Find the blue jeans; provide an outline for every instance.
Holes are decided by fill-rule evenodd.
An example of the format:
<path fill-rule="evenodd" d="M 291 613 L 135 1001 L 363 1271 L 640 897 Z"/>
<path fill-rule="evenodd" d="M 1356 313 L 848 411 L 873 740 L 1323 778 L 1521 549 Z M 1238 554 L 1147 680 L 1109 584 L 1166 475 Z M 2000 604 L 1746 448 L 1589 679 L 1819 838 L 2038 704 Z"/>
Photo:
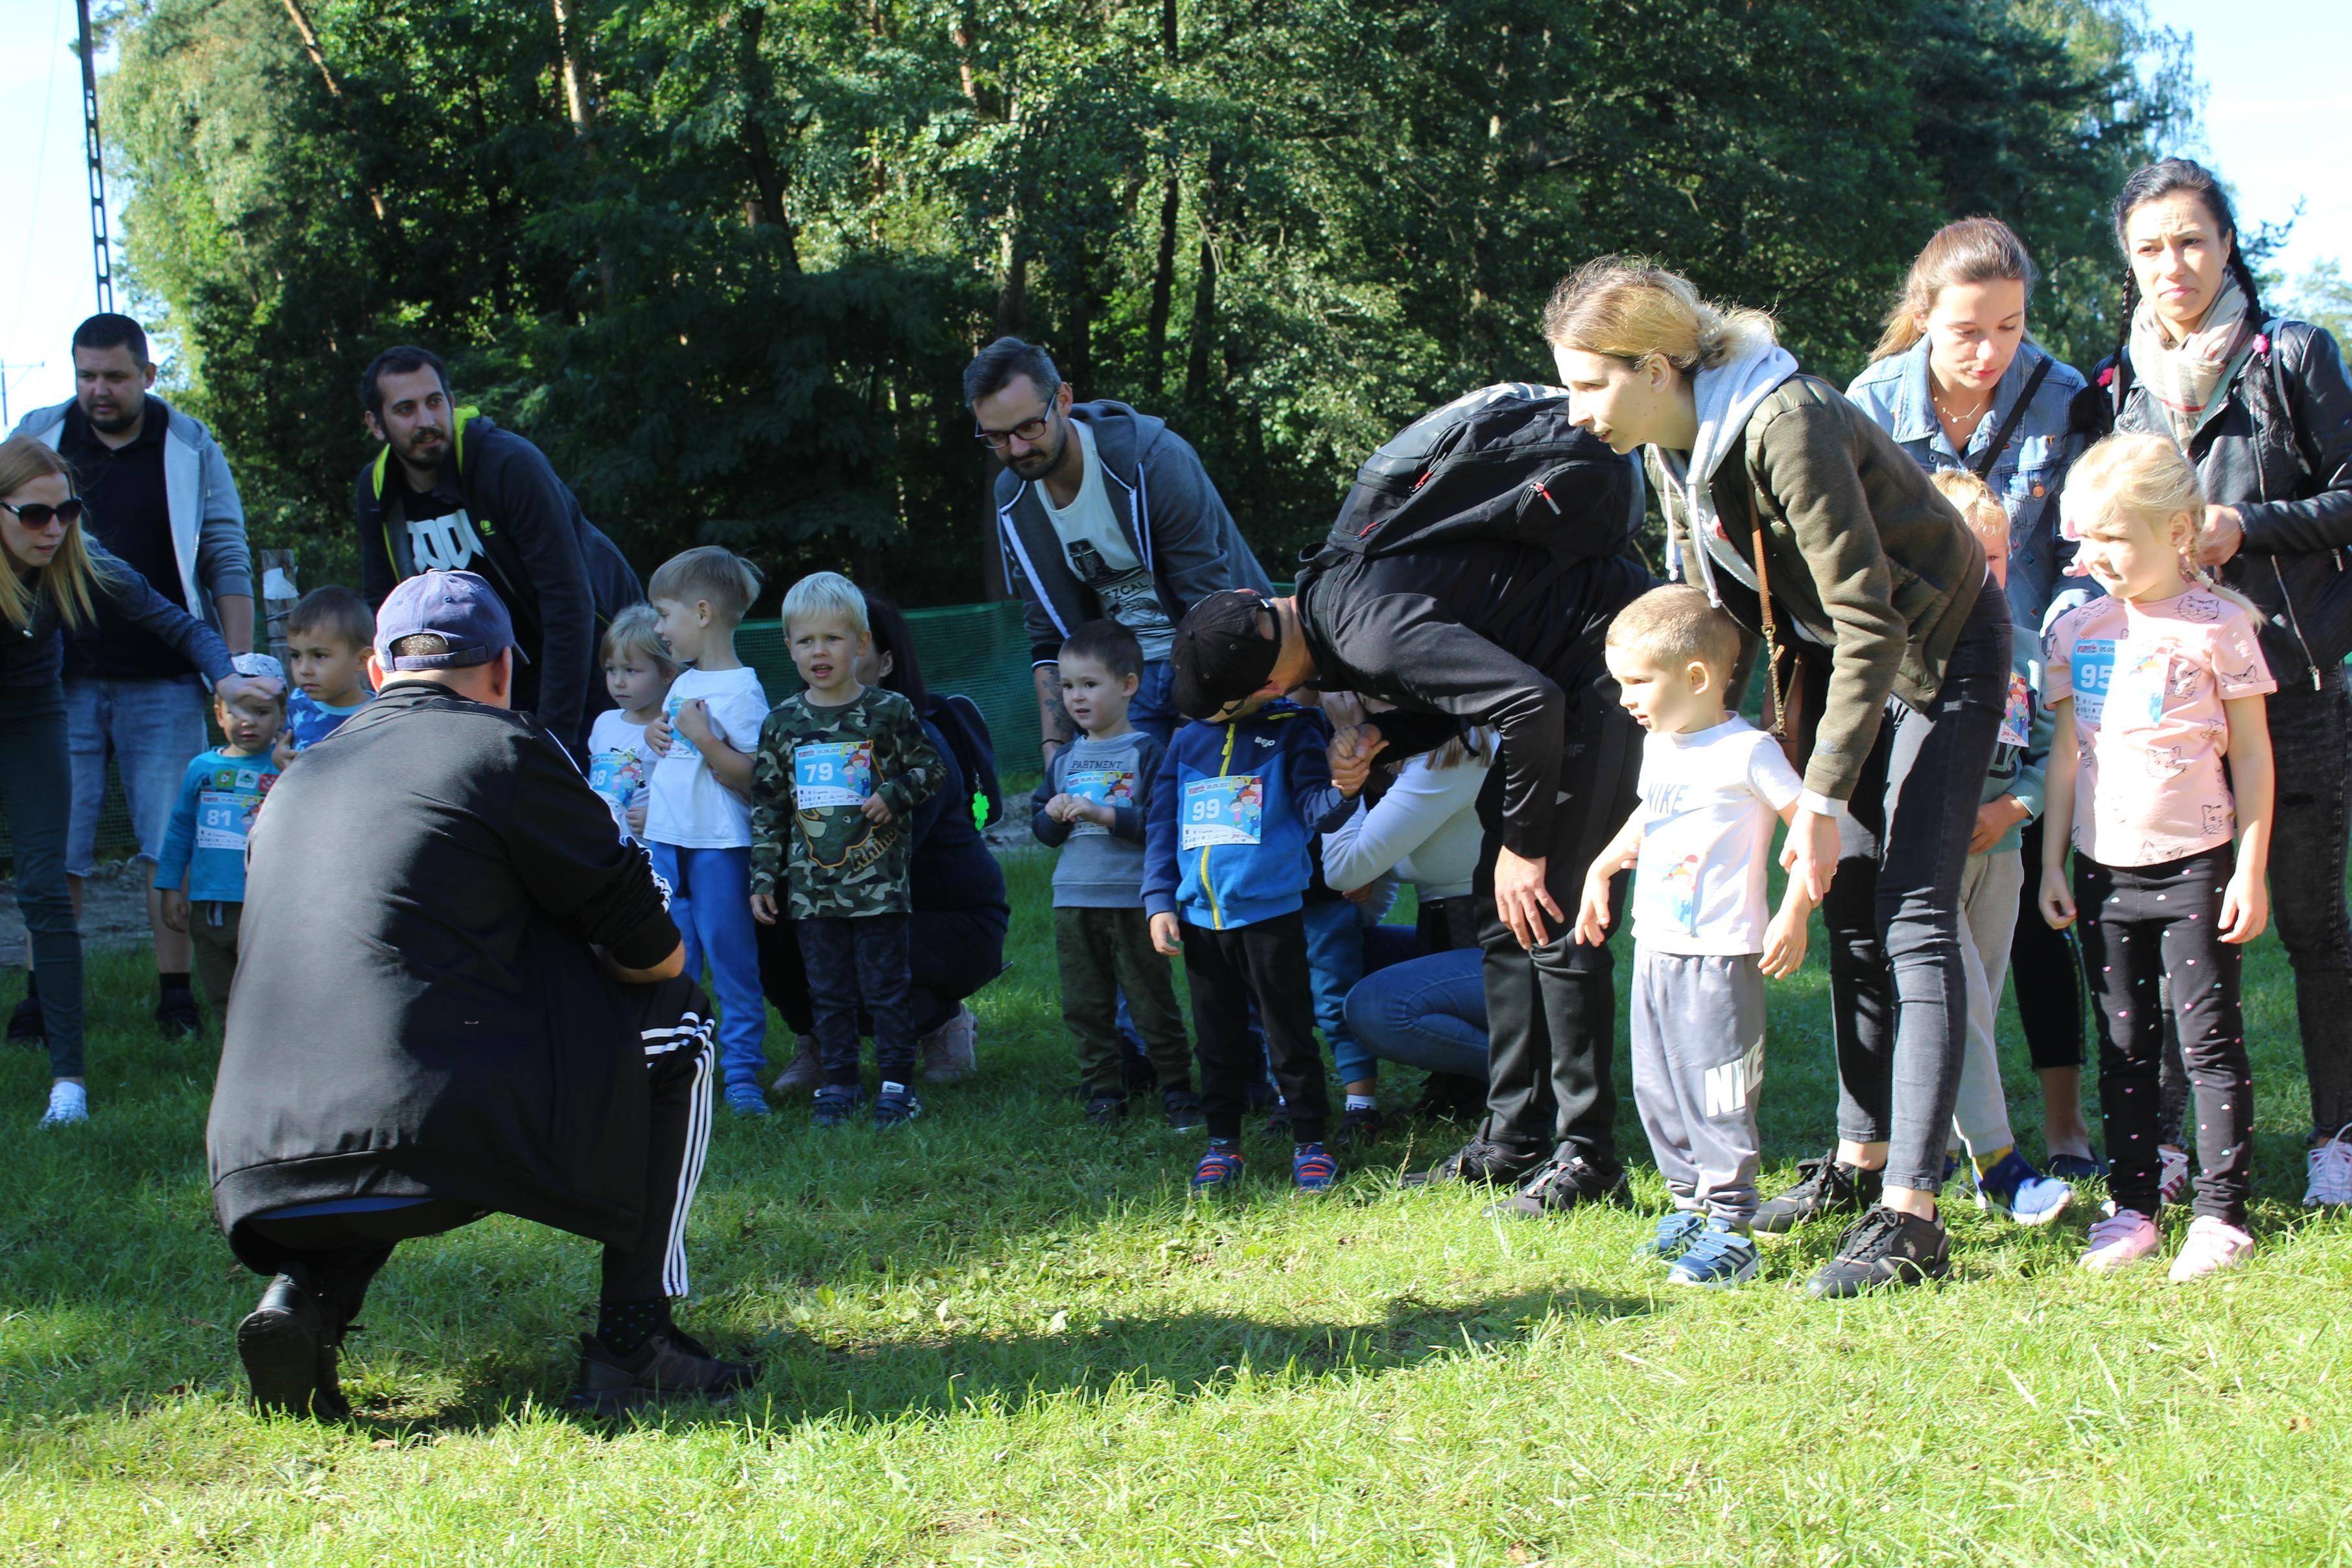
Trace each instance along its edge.
<path fill-rule="evenodd" d="M 1434 1071 L 1486 1081 L 1489 1046 L 1482 951 L 1474 946 L 1417 957 L 1369 974 L 1346 997 L 1346 1015 L 1351 1036 L 1376 1057 Z"/>
<path fill-rule="evenodd" d="M 94 870 L 98 826 L 106 789 L 110 758 L 120 773 L 141 858 L 157 861 L 188 764 L 207 745 L 206 704 L 200 680 L 191 676 L 122 680 L 85 677 L 65 681 L 64 691 L 72 775 L 70 823 L 65 848 L 67 873 L 79 878 Z"/>
<path fill-rule="evenodd" d="M 910 1087 L 916 1066 L 916 1044 L 909 1019 L 910 963 L 908 915 L 800 919 L 793 923 L 806 969 L 814 1016 L 813 1029 L 826 1084 L 854 1086 L 860 1082 L 859 1018 L 861 1004 L 871 1021 L 881 1081 Z"/>
<path fill-rule="evenodd" d="M 1164 747 L 1171 743 L 1175 729 L 1185 721 L 1174 706 L 1172 663 L 1164 659 L 1145 663 L 1137 691 L 1129 702 L 1128 718 L 1132 727 L 1157 739 Z"/>
<path fill-rule="evenodd" d="M 670 914 L 684 940 L 686 977 L 699 982 L 707 961 L 710 977 L 707 988 L 720 1009 L 718 1040 L 725 1085 L 757 1084 L 765 1064 L 766 1003 L 761 989 L 757 941 L 749 903 L 750 848 L 701 849 L 651 843 L 647 846 L 656 872 L 672 885 Z"/>
<path fill-rule="evenodd" d="M 1348 1025 L 1346 1004 L 1349 994 L 1364 977 L 1365 960 L 1362 921 L 1358 905 L 1345 900 L 1307 903 L 1302 908 L 1315 1019 L 1329 1050 L 1340 1083 L 1347 1084 L 1374 1078 L 1377 1070 L 1373 1054 L 1356 1040 Z"/>

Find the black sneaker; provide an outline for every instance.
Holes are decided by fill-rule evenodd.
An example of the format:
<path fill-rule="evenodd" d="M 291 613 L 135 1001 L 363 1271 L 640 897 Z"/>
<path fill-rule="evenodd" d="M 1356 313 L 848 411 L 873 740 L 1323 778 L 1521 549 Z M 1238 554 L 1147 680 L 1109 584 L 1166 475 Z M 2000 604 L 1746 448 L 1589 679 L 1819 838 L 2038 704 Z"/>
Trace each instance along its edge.
<path fill-rule="evenodd" d="M 1882 1187 L 1881 1172 L 1861 1170 L 1835 1160 L 1833 1149 L 1820 1160 L 1799 1162 L 1799 1181 L 1759 1207 L 1751 1228 L 1757 1234 L 1781 1235 L 1828 1213 L 1862 1213 L 1879 1202 Z"/>
<path fill-rule="evenodd" d="M 1947 1277 L 1949 1270 L 1949 1239 L 1941 1219 L 1922 1219 L 1883 1206 L 1874 1206 L 1843 1233 L 1833 1259 L 1807 1281 L 1806 1293 L 1816 1299 L 1846 1299 L 1883 1286 L 1916 1284 Z"/>
<path fill-rule="evenodd" d="M 1429 1170 L 1401 1175 L 1400 1185 L 1408 1187 L 1454 1182 L 1513 1186 L 1546 1164 L 1549 1156 L 1540 1147 L 1525 1147 L 1489 1140 L 1482 1134 Z"/>
<path fill-rule="evenodd" d="M 654 1333 L 632 1357 L 617 1357 L 593 1334 L 583 1333 L 579 1383 L 567 1402 L 573 1407 L 609 1415 L 670 1399 L 725 1400 L 754 1380 L 757 1372 L 751 1364 L 717 1359 L 707 1347 L 674 1326 Z"/>
<path fill-rule="evenodd" d="M 264 1412 L 339 1419 L 350 1415 L 350 1406 L 338 1385 L 336 1335 L 327 1329 L 316 1294 L 293 1275 L 282 1273 L 275 1277 L 254 1309 L 238 1325 L 236 1343 L 257 1406 Z"/>
<path fill-rule="evenodd" d="M 167 1038 L 177 1039 L 194 1037 L 201 1031 L 203 1021 L 192 989 L 185 987 L 170 987 L 163 990 L 152 1015 L 163 1034 Z"/>
<path fill-rule="evenodd" d="M 923 1107 L 911 1089 L 904 1086 L 894 1089 L 886 1087 L 877 1097 L 874 1113 L 874 1125 L 877 1128 L 886 1128 L 908 1123 L 922 1116 Z"/>
<path fill-rule="evenodd" d="M 862 1087 L 857 1085 L 837 1085 L 828 1084 L 815 1090 L 813 1099 L 812 1124 L 818 1127 L 837 1127 L 846 1124 L 863 1100 Z"/>
<path fill-rule="evenodd" d="M 1089 1097 L 1086 1108 L 1086 1116 L 1088 1123 L 1097 1125 L 1111 1125 L 1125 1120 L 1129 1113 L 1129 1104 L 1125 1095 L 1103 1094 Z"/>
<path fill-rule="evenodd" d="M 1338 1126 L 1334 1131 L 1330 1141 L 1339 1146 L 1359 1148 L 1377 1142 L 1385 1131 L 1385 1119 L 1376 1106 L 1347 1108 Z"/>
<path fill-rule="evenodd" d="M 5 1039 L 9 1043 L 29 1047 L 39 1046 L 45 1040 L 45 1024 L 38 997 L 37 977 L 28 974 L 26 995 L 10 1013 L 5 1029 Z"/>
<path fill-rule="evenodd" d="M 1527 1218 L 1542 1218 L 1591 1204 L 1624 1204 L 1628 1199 L 1630 1182 L 1622 1167 L 1604 1168 L 1578 1155 L 1562 1159 L 1555 1156 L 1524 1183 L 1516 1195 L 1491 1207 L 1490 1213 Z"/>
<path fill-rule="evenodd" d="M 1486 1086 L 1483 1081 L 1466 1076 L 1432 1071 L 1426 1076 L 1420 1095 L 1406 1113 L 1414 1119 L 1475 1121 L 1484 1117 L 1486 1108 Z"/>
<path fill-rule="evenodd" d="M 1190 1090 L 1169 1090 L 1161 1095 L 1168 1128 L 1179 1132 L 1196 1131 L 1206 1125 L 1201 1099 Z"/>

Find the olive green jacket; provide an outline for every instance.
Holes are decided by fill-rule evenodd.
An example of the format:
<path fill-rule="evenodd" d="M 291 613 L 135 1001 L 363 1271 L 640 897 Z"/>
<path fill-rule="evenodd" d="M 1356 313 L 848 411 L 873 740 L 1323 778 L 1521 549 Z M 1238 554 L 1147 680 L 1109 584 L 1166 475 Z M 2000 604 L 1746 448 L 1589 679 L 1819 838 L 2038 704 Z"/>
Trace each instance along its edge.
<path fill-rule="evenodd" d="M 1948 657 L 1988 574 L 1984 549 L 1920 467 L 1883 429 L 1826 382 L 1802 374 L 1790 377 L 1759 402 L 1743 429 L 1745 474 L 1726 464 L 1712 476 L 1712 499 L 1739 559 L 1753 578 L 1750 493 L 1768 539 L 1768 575 L 1780 642 L 1813 655 L 1806 664 L 1829 670 L 1803 779 L 1808 792 L 1842 803 L 1851 798 L 1891 694 L 1916 709 L 1931 705 L 1940 688 Z M 1752 637 L 1761 632 L 1753 588 L 1717 568 L 1725 606 Z M 1696 548 L 1672 485 L 1659 483 L 1672 539 L 1686 561 Z M 1745 667 L 1733 690 L 1744 690 Z"/>

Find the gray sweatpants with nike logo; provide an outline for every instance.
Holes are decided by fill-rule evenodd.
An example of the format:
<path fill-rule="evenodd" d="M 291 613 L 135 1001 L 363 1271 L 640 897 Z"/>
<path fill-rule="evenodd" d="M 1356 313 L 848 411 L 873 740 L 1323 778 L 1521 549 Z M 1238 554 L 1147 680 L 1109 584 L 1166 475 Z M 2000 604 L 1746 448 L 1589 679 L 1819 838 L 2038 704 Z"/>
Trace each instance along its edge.
<path fill-rule="evenodd" d="M 1656 952 L 1636 941 L 1632 985 L 1632 1074 L 1638 1115 L 1677 1207 L 1748 1227 L 1757 1207 L 1759 1148 L 1755 1106 L 1763 1071 L 1766 991 L 1758 955 L 1694 956 Z"/>

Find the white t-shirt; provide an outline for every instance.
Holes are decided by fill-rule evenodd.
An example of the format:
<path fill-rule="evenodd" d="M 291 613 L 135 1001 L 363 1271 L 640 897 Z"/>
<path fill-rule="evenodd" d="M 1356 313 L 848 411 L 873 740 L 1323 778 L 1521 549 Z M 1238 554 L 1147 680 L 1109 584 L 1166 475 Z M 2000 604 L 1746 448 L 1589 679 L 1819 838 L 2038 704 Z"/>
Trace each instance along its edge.
<path fill-rule="evenodd" d="M 703 700 L 713 728 L 738 751 L 753 752 L 770 706 L 754 670 L 745 667 L 716 672 L 683 670 L 672 685 L 663 706 L 674 729 L 670 747 L 652 772 L 646 835 L 648 841 L 686 848 L 750 848 L 751 842 L 750 804 L 713 777 L 692 741 L 676 727 L 677 713 L 685 703 Z"/>
<path fill-rule="evenodd" d="M 1643 832 L 1633 903 L 1635 940 L 1654 951 L 1685 955 L 1733 956 L 1761 953 L 1769 917 L 1766 878 L 1775 819 L 1802 793 L 1802 782 L 1772 738 L 1736 716 L 1711 728 L 1684 736 L 1653 732 L 1645 737 L 1640 784 Z"/>
<path fill-rule="evenodd" d="M 1140 561 L 1110 499 L 1093 434 L 1085 421 L 1071 421 L 1084 456 L 1084 476 L 1078 492 L 1067 508 L 1055 507 L 1045 486 L 1039 486 L 1040 498 L 1073 574 L 1096 597 L 1105 615 L 1136 634 L 1147 662 L 1169 658 L 1172 645 L 1173 627 L 1150 573 Z"/>
<path fill-rule="evenodd" d="M 588 779 L 594 789 L 611 805 L 622 838 L 635 839 L 626 825 L 625 813 L 647 784 L 656 761 L 646 746 L 646 726 L 630 722 L 623 709 L 609 709 L 599 714 L 593 723 L 589 742 Z"/>

